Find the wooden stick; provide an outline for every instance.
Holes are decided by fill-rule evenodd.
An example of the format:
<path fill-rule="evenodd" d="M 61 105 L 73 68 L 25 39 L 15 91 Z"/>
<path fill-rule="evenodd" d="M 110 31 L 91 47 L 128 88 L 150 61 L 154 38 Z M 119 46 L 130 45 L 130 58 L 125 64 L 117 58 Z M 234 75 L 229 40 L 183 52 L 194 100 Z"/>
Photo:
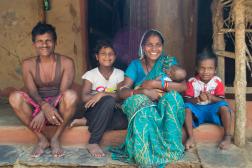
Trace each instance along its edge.
<path fill-rule="evenodd" d="M 235 32 L 235 29 L 222 29 L 221 28 L 220 33 L 230 33 Z M 252 29 L 246 29 L 245 32 L 248 33 L 252 33 Z"/>
<path fill-rule="evenodd" d="M 225 45 L 224 34 L 218 33 L 223 27 L 224 22 L 223 19 L 223 8 L 222 3 L 218 0 L 213 0 L 211 8 L 213 19 L 212 18 L 213 26 L 213 48 L 214 52 L 221 50 L 225 50 Z M 218 57 L 218 61 L 217 72 L 219 77 L 224 81 L 225 81 L 225 61 L 224 57 Z"/>
<path fill-rule="evenodd" d="M 228 93 L 232 93 L 233 95 L 235 91 L 234 87 L 225 87 L 225 93 L 227 94 Z M 246 93 L 248 94 L 252 94 L 252 87 L 246 87 Z"/>
<path fill-rule="evenodd" d="M 245 145 L 246 129 L 246 83 L 247 85 L 246 78 L 246 64 L 245 45 L 246 47 L 245 38 L 245 9 L 244 0 L 234 0 L 234 5 L 235 27 L 235 79 L 234 83 L 235 93 L 235 106 L 236 112 L 234 142 L 236 145 L 240 147 Z"/>

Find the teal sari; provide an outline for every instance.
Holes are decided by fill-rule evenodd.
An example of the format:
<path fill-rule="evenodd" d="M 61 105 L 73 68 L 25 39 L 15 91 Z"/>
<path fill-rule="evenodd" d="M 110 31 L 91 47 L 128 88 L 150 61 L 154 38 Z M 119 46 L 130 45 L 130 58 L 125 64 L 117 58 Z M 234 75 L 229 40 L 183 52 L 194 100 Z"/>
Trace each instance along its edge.
<path fill-rule="evenodd" d="M 125 100 L 122 106 L 123 112 L 127 115 L 129 123 L 125 142 L 120 146 L 111 149 L 112 155 L 112 159 L 118 160 L 129 163 L 135 163 L 143 167 L 165 167 L 166 164 L 177 161 L 183 157 L 184 149 L 182 142 L 182 128 L 185 118 L 183 97 L 178 92 L 174 91 L 170 91 L 166 93 L 156 102 L 151 101 L 148 97 L 142 94 L 137 94 L 130 97 Z M 171 66 L 175 58 L 166 56 L 160 56 L 152 69 L 146 77 L 145 80 L 152 80 L 159 76 L 164 68 L 167 69 Z"/>

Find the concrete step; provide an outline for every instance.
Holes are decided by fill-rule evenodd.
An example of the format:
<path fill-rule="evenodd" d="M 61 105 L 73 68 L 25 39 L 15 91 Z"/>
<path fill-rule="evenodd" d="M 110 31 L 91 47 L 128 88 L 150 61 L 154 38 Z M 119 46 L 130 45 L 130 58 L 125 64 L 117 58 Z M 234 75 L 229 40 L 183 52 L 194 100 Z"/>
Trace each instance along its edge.
<path fill-rule="evenodd" d="M 60 158 L 53 158 L 51 155 L 50 150 L 47 149 L 41 157 L 37 158 L 31 158 L 30 154 L 33 149 L 33 146 L 21 145 L 0 145 L 0 167 L 7 168 L 31 168 L 29 167 L 39 168 L 91 168 L 89 167 L 96 168 L 136 168 L 137 166 L 133 164 L 128 164 L 118 161 L 112 160 L 109 152 L 106 150 L 106 157 L 98 158 L 92 157 L 85 148 L 69 147 L 64 147 L 65 155 Z M 252 146 L 250 143 L 246 144 L 245 148 L 239 148 L 233 145 L 227 150 L 223 151 L 216 148 L 216 144 L 212 143 L 197 144 L 197 147 L 190 151 L 186 151 L 184 157 L 180 160 L 171 164 L 167 165 L 166 168 L 251 168 L 252 166 L 251 152 Z"/>
<path fill-rule="evenodd" d="M 88 127 L 76 127 L 71 129 L 67 128 L 62 135 L 61 140 L 65 148 L 66 154 L 63 158 L 57 159 L 52 158 L 49 149 L 44 156 L 40 158 L 33 159 L 29 156 L 34 146 L 26 146 L 36 143 L 36 138 L 34 135 L 29 129 L 22 125 L 10 108 L 9 105 L 0 103 L 0 145 L 0 167 L 28 168 L 29 167 L 50 168 L 91 167 L 102 167 L 107 168 L 128 167 L 132 168 L 137 166 L 133 165 L 129 165 L 119 162 L 111 160 L 109 152 L 106 158 L 98 159 L 91 157 L 84 147 L 87 143 L 90 135 L 88 131 Z M 252 147 L 251 143 L 245 148 L 245 152 L 232 145 L 231 150 L 225 151 L 221 151 L 216 148 L 217 144 L 215 144 L 208 146 L 209 143 L 220 141 L 223 135 L 223 128 L 209 124 L 205 124 L 193 130 L 198 144 L 196 148 L 186 153 L 184 159 L 176 163 L 168 165 L 167 168 L 206 168 L 221 167 L 225 168 L 232 167 L 248 167 L 252 168 L 251 151 Z M 123 142 L 126 134 L 126 130 L 119 131 L 110 131 L 106 132 L 102 139 L 101 144 L 103 146 L 117 145 Z M 52 127 L 46 127 L 47 136 L 51 136 L 56 129 Z M 251 121 L 251 118 L 247 120 Z"/>
<path fill-rule="evenodd" d="M 0 145 L 0 167 L 28 168 L 32 167 L 37 168 L 71 168 L 75 167 L 82 168 L 91 168 L 89 167 L 96 168 L 96 167 L 103 168 L 137 168 L 137 166 L 133 164 L 128 164 L 118 161 L 111 159 L 111 154 L 106 150 L 106 156 L 101 158 L 96 158 L 91 156 L 88 151 L 84 148 L 70 147 L 64 147 L 65 155 L 60 158 L 53 158 L 51 155 L 50 150 L 47 149 L 41 157 L 37 158 L 30 158 L 30 154 L 33 149 L 33 146 L 21 145 Z M 168 168 L 200 168 L 200 163 L 196 151 L 191 152 L 187 152 L 182 160 L 179 161 L 166 166 Z"/>
<path fill-rule="evenodd" d="M 36 142 L 36 138 L 32 132 L 21 123 L 15 115 L 10 107 L 7 103 L 0 103 L 0 144 L 33 144 Z M 88 131 L 88 127 L 82 126 L 80 127 L 71 128 L 71 129 L 67 128 L 64 132 L 61 138 L 63 145 L 86 145 L 91 134 Z M 216 142 L 220 141 L 223 135 L 223 128 L 210 124 L 204 124 L 197 128 L 193 131 L 197 142 Z M 105 146 L 112 145 L 117 145 L 123 142 L 126 134 L 126 130 L 119 130 L 115 131 L 110 131 L 106 132 L 103 138 L 102 137 L 101 145 Z M 250 135 L 252 131 L 252 113 L 248 112 L 247 115 L 247 134 Z M 52 126 L 46 128 L 47 136 L 50 137 L 56 129 Z M 252 109 L 252 102 L 247 102 L 247 110 Z M 234 100 L 228 100 L 228 101 L 231 106 L 234 110 Z M 234 126 L 234 117 L 232 117 L 232 131 Z"/>
<path fill-rule="evenodd" d="M 26 127 L 21 125 L 19 126 L 0 126 L 0 144 L 35 144 L 37 140 L 36 136 Z M 82 146 L 87 144 L 90 136 L 87 126 L 84 127 L 75 127 L 71 129 L 67 128 L 62 135 L 61 140 L 62 144 L 68 146 Z M 194 135 L 197 142 L 217 142 L 221 140 L 223 136 L 223 128 L 213 125 L 209 124 L 205 124 L 194 130 Z M 104 135 L 101 142 L 101 146 L 117 145 L 121 144 L 124 140 L 127 130 L 114 130 L 112 131 L 107 131 Z M 55 131 L 55 127 L 49 125 L 45 130 L 47 137 L 51 137 Z"/>
<path fill-rule="evenodd" d="M 37 140 L 36 136 L 26 127 L 23 125 L 15 115 L 9 105 L 1 103 L 0 106 L 0 144 L 34 144 Z M 65 145 L 86 145 L 89 139 L 90 135 L 89 131 L 87 126 L 80 126 L 82 127 L 66 128 L 66 129 L 63 133 L 61 139 L 62 144 Z M 107 131 L 103 137 L 101 143 L 102 146 L 116 145 L 120 144 L 124 139 L 126 134 L 126 130 L 120 130 L 116 131 Z M 55 127 L 51 126 L 49 126 L 45 128 L 44 133 L 45 131 L 47 137 L 51 137 L 55 131 Z"/>
<path fill-rule="evenodd" d="M 0 144 L 34 144 L 37 139 L 35 135 L 26 127 L 20 122 L 11 109 L 6 103 L 6 105 L 0 104 Z M 76 145 L 78 146 L 87 144 L 90 136 L 87 126 L 79 126 L 81 127 L 68 128 L 62 133 L 61 141 L 63 145 Z M 209 124 L 205 124 L 194 130 L 194 134 L 197 142 L 216 142 L 222 139 L 223 133 L 223 129 L 217 126 Z M 102 146 L 115 145 L 121 144 L 124 140 L 126 134 L 126 130 L 117 130 L 113 131 L 107 131 L 103 137 L 101 143 Z M 55 131 L 55 127 L 51 126 L 47 126 L 44 131 L 48 137 L 51 137 Z"/>
<path fill-rule="evenodd" d="M 32 144 L 36 143 L 37 139 L 36 137 L 27 127 L 23 126 L 0 126 L 0 144 Z M 67 128 L 63 133 L 61 139 L 62 144 L 68 146 L 79 146 L 86 145 L 88 142 L 90 135 L 89 130 L 88 132 L 88 127 L 76 127 L 71 129 Z M 101 144 L 102 146 L 117 145 L 123 142 L 124 139 L 126 134 L 126 130 L 119 130 L 117 131 L 107 131 L 104 135 L 102 139 Z M 48 137 L 51 137 L 55 131 L 55 127 L 49 126 L 51 127 L 46 127 L 45 131 L 46 133 L 44 134 Z"/>
<path fill-rule="evenodd" d="M 37 139 L 35 135 L 26 127 L 22 125 L 18 126 L 0 126 L 0 144 L 32 144 L 36 143 Z M 89 130 L 88 132 L 88 127 L 84 126 L 84 127 L 67 128 L 62 135 L 61 140 L 62 144 L 69 146 L 74 145 L 79 146 L 86 145 L 89 139 L 90 135 Z M 221 140 L 223 136 L 223 128 L 210 124 L 204 124 L 194 130 L 194 135 L 197 142 L 217 142 Z M 107 131 L 104 135 L 102 139 L 101 144 L 103 146 L 116 145 L 121 144 L 124 140 L 125 136 L 127 132 L 126 130 L 115 130 L 111 131 Z M 55 127 L 49 125 L 45 130 L 47 137 L 51 137 L 55 131 Z"/>

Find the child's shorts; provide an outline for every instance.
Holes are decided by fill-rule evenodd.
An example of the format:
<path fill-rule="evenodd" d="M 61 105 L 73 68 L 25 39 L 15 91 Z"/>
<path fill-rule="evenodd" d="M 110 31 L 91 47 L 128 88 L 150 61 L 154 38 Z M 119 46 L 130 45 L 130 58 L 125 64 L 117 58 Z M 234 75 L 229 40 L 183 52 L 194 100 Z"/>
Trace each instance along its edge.
<path fill-rule="evenodd" d="M 227 106 L 228 107 L 230 112 L 232 111 L 230 109 L 227 102 L 223 100 L 218 102 L 205 105 L 202 105 L 190 103 L 185 103 L 185 108 L 189 108 L 194 116 L 197 118 L 195 120 L 193 117 L 193 127 L 197 127 L 202 124 L 207 123 L 211 123 L 222 126 L 222 123 L 219 115 L 218 114 L 220 107 L 225 106 Z"/>

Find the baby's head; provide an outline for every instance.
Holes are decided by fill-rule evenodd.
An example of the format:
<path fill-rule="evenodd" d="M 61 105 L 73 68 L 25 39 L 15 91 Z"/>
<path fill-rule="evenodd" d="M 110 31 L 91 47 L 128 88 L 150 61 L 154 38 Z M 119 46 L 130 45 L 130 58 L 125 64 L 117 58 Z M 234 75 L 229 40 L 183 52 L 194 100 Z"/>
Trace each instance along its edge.
<path fill-rule="evenodd" d="M 206 50 L 203 51 L 203 52 L 198 55 L 196 64 L 197 70 L 197 72 L 201 81 L 205 83 L 209 82 L 216 73 L 217 62 L 217 58 L 215 54 L 213 52 Z"/>
<path fill-rule="evenodd" d="M 170 69 L 165 70 L 165 73 L 173 80 L 171 81 L 177 82 L 181 82 L 185 80 L 187 74 L 186 72 L 181 66 L 177 65 L 172 65 L 174 66 L 170 67 Z"/>

